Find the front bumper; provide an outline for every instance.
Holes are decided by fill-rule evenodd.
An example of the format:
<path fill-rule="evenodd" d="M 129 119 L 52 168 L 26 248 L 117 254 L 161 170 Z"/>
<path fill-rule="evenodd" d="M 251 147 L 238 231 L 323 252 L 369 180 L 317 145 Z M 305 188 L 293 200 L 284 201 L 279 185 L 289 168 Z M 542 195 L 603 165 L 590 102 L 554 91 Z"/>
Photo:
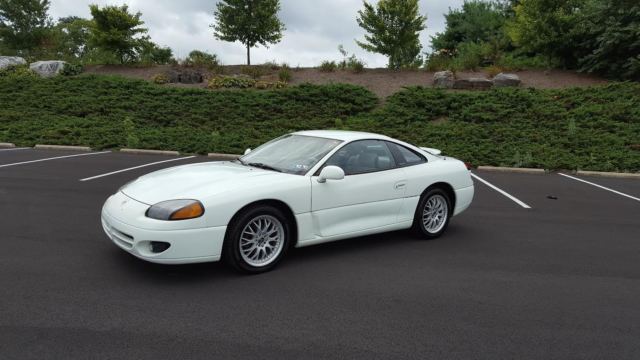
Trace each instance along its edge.
<path fill-rule="evenodd" d="M 112 207 L 119 202 L 117 198 L 122 195 L 116 194 L 107 200 L 102 210 L 101 218 L 103 229 L 112 242 L 122 249 L 139 258 L 151 262 L 165 264 L 182 264 L 217 261 L 221 258 L 222 247 L 226 230 L 226 226 L 191 229 L 167 230 L 152 230 L 130 225 L 131 218 L 135 220 L 136 216 L 117 218 L 113 215 Z M 164 243 L 170 245 L 165 250 L 161 251 L 152 247 L 152 242 Z M 140 212 L 134 204 L 133 211 Z"/>

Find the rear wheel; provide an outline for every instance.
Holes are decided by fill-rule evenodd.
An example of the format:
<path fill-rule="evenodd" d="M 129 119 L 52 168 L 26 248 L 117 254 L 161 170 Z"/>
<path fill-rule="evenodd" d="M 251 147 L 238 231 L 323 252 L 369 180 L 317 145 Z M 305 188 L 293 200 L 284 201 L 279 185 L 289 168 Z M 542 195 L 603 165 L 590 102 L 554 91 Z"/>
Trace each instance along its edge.
<path fill-rule="evenodd" d="M 229 263 L 240 271 L 248 273 L 259 273 L 272 270 L 284 255 L 289 244 L 290 232 L 290 226 L 285 215 L 279 209 L 269 206 L 257 206 L 245 210 L 234 219 L 228 231 L 225 240 L 224 256 Z"/>
<path fill-rule="evenodd" d="M 421 198 L 414 216 L 413 231 L 419 236 L 426 239 L 433 239 L 439 237 L 447 228 L 452 211 L 451 206 L 451 200 L 446 192 L 439 188 L 435 188 L 426 192 Z"/>

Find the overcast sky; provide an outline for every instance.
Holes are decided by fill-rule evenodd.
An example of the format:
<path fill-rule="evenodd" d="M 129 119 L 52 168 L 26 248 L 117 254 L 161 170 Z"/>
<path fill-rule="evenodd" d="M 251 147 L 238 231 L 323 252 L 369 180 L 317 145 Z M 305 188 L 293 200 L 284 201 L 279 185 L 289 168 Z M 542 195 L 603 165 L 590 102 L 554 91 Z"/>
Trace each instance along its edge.
<path fill-rule="evenodd" d="M 279 15 L 286 27 L 282 41 L 268 48 L 260 47 L 252 49 L 252 63 L 260 63 L 273 60 L 279 63 L 285 62 L 292 66 L 316 66 L 323 60 L 338 60 L 340 56 L 337 47 L 341 43 L 350 53 L 354 53 L 366 62 L 368 67 L 386 67 L 386 58 L 381 55 L 368 53 L 359 48 L 353 39 L 363 39 L 363 32 L 356 22 L 357 11 L 362 8 L 362 0 L 281 0 L 282 9 Z M 239 43 L 231 43 L 215 40 L 209 25 L 214 22 L 213 11 L 217 1 L 213 0 L 52 0 L 50 14 L 56 20 L 60 17 L 72 15 L 90 18 L 88 5 L 92 3 L 117 5 L 128 4 L 132 11 L 139 11 L 153 41 L 161 45 L 171 47 L 176 57 L 183 58 L 193 49 L 205 50 L 217 54 L 224 64 L 240 64 L 246 61 L 245 48 Z M 430 36 L 444 29 L 444 14 L 449 7 L 454 8 L 461 6 L 463 0 L 420 0 L 420 12 L 427 17 L 427 29 L 421 33 L 421 41 L 425 51 L 430 43 Z"/>

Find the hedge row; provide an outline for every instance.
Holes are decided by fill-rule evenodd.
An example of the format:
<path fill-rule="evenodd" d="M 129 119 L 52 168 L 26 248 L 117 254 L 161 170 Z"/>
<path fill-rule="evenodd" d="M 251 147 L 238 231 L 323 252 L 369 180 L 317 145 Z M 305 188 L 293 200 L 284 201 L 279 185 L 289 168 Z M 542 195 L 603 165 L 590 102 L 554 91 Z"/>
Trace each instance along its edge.
<path fill-rule="evenodd" d="M 270 91 L 247 90 L 233 91 L 216 91 L 159 86 L 143 81 L 105 76 L 79 76 L 48 79 L 11 77 L 0 77 L 0 140 L 28 146 L 38 143 L 89 145 L 95 148 L 133 147 L 176 150 L 193 153 L 220 152 L 238 153 L 284 133 L 304 129 L 338 128 L 379 132 L 420 145 L 441 148 L 448 154 L 479 165 L 495 165 L 612 171 L 640 171 L 640 85 L 636 83 L 618 83 L 597 87 L 556 90 L 502 89 L 480 92 L 455 92 L 416 87 L 406 89 L 388 98 L 384 105 L 377 107 L 378 99 L 366 89 L 351 85 L 305 85 Z"/>

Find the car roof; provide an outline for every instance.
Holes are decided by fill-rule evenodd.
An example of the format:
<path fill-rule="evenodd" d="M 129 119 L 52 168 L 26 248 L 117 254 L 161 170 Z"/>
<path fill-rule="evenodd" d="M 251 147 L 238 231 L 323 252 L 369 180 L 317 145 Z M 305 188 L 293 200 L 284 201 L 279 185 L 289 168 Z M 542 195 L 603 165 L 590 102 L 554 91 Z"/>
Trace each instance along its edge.
<path fill-rule="evenodd" d="M 387 136 L 373 133 L 365 132 L 352 131 L 336 130 L 308 130 L 304 131 L 299 131 L 292 134 L 297 135 L 319 137 L 333 139 L 344 141 L 351 141 L 363 139 L 384 139 L 386 140 L 391 139 Z"/>

